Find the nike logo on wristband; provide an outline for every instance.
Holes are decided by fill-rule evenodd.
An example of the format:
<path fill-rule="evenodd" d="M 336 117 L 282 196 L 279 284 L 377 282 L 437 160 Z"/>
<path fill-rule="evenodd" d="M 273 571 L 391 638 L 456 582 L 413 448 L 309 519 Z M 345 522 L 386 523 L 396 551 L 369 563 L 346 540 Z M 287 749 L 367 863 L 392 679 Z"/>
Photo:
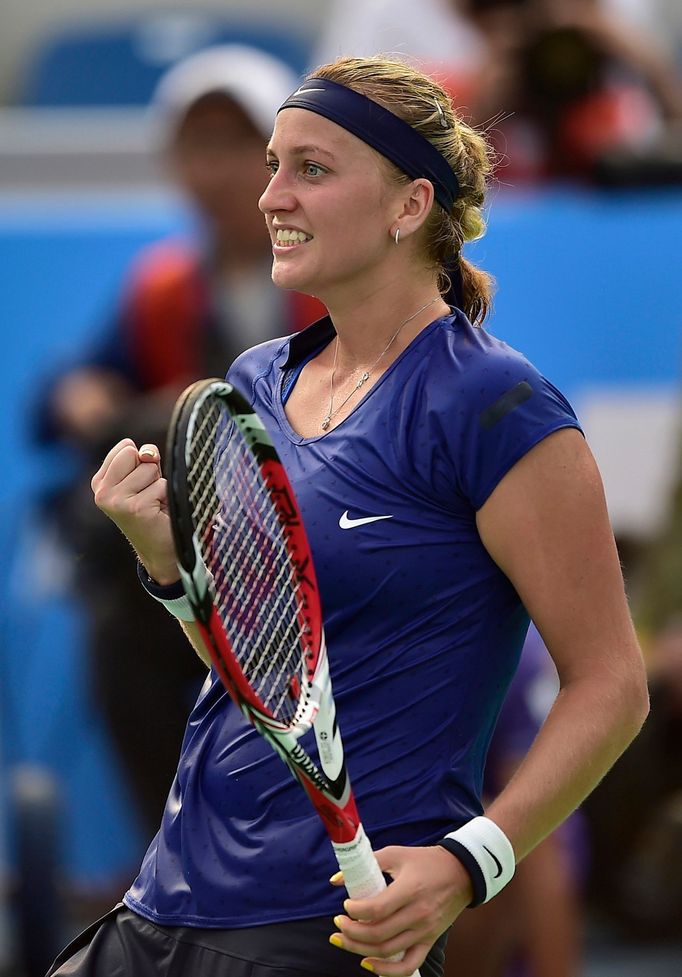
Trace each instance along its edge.
<path fill-rule="evenodd" d="M 497 871 L 493 878 L 497 878 L 501 876 L 503 869 L 501 862 L 498 859 L 490 850 L 487 846 L 483 845 L 483 849 L 488 853 L 493 860 L 497 868 Z"/>
<path fill-rule="evenodd" d="M 339 520 L 339 527 L 344 530 L 350 529 L 369 524 L 374 522 L 393 518 L 393 515 L 381 515 L 351 519 L 348 514 L 348 509 L 341 516 Z"/>

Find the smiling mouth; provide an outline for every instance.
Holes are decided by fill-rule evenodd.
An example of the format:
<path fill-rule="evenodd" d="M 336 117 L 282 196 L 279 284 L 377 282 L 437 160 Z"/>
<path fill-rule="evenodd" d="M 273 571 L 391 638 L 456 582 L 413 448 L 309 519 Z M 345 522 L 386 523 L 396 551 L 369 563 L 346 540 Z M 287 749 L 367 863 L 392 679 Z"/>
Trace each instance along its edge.
<path fill-rule="evenodd" d="M 279 247 L 285 248 L 298 246 L 312 240 L 312 236 L 298 230 L 278 229 L 276 235 L 275 244 Z"/>

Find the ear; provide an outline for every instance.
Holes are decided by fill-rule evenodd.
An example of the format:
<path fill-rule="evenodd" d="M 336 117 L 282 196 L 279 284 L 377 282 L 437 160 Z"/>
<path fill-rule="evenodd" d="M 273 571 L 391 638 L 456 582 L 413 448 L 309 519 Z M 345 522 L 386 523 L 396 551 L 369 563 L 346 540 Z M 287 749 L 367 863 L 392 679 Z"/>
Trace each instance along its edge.
<path fill-rule="evenodd" d="M 404 187 L 399 201 L 400 211 L 392 225 L 391 234 L 395 237 L 395 231 L 400 228 L 400 236 L 401 242 L 413 234 L 423 225 L 431 211 L 434 201 L 434 190 L 433 185 L 427 178 L 419 178 Z"/>

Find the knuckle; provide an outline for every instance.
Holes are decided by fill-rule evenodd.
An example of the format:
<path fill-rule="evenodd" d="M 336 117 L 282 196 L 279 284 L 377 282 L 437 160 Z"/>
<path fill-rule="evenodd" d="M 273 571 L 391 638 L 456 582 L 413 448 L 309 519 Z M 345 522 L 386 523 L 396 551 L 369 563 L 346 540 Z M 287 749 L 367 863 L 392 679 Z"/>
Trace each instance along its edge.
<path fill-rule="evenodd" d="M 101 487 L 97 487 L 94 492 L 94 500 L 97 507 L 103 510 L 109 508 L 108 503 L 107 493 Z"/>
<path fill-rule="evenodd" d="M 422 925 L 431 923 L 433 918 L 433 908 L 425 903 L 427 902 L 420 900 L 414 905 L 414 918 L 417 923 Z"/>
<path fill-rule="evenodd" d="M 146 507 L 144 502 L 139 495 L 131 498 L 128 503 L 128 514 L 135 519 L 143 518 L 146 514 Z"/>

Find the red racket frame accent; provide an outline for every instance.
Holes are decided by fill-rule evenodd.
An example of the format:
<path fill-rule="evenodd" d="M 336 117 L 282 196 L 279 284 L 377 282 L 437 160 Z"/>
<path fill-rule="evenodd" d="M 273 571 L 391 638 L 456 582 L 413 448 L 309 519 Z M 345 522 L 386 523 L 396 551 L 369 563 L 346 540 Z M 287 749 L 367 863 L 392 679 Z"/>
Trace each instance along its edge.
<path fill-rule="evenodd" d="M 296 773 L 325 827 L 332 841 L 338 844 L 349 844 L 355 840 L 360 823 L 360 819 L 352 790 L 348 801 L 343 808 L 335 804 L 321 791 L 296 767 Z"/>
<path fill-rule="evenodd" d="M 322 621 L 318 586 L 311 552 L 300 512 L 286 472 L 281 462 L 269 459 L 258 461 L 261 472 L 280 520 L 286 545 L 297 573 L 303 599 L 298 611 L 299 624 L 303 632 L 309 635 L 305 652 L 308 676 L 311 681 L 316 669 L 322 644 Z M 311 612 L 312 607 L 316 609 L 316 613 Z"/>

